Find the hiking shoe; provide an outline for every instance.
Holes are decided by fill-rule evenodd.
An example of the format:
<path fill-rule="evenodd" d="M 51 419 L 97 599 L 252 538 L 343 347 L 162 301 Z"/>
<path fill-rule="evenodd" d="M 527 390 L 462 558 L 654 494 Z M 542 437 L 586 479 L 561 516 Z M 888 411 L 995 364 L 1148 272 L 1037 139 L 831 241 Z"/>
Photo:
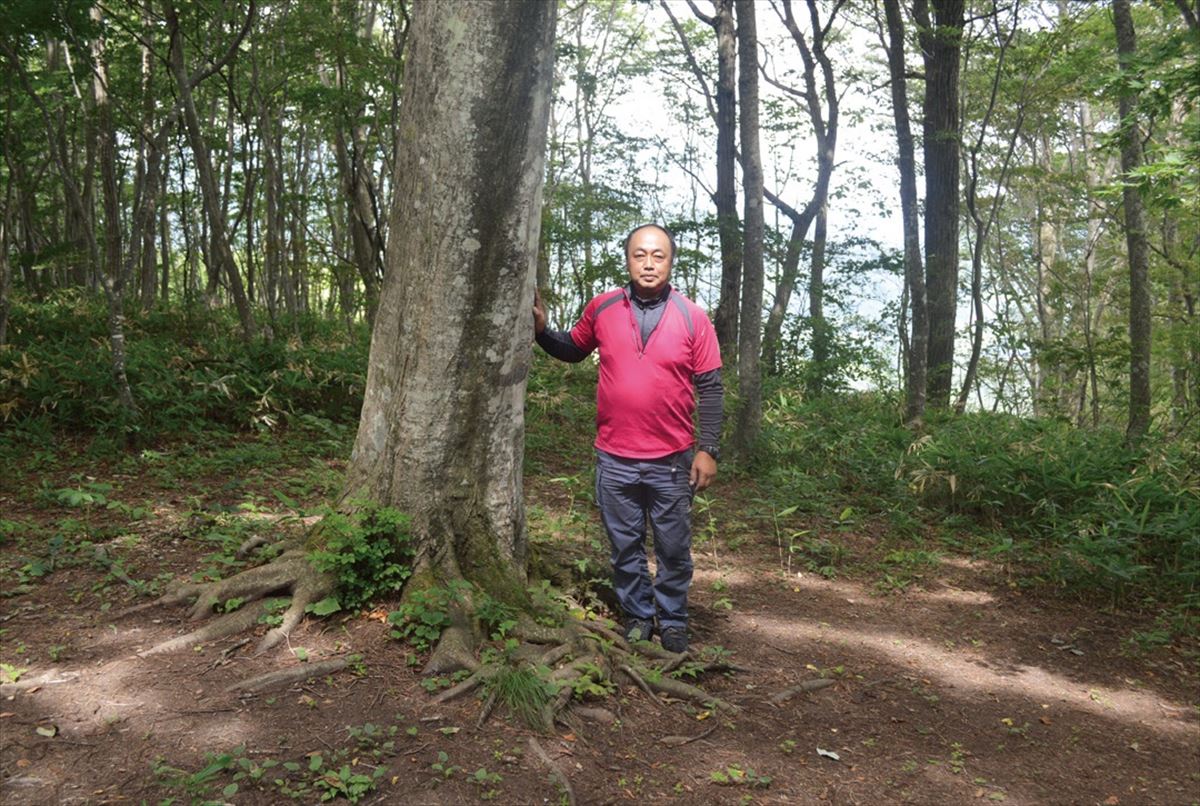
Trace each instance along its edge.
<path fill-rule="evenodd" d="M 627 641 L 631 642 L 642 641 L 649 641 L 653 634 L 654 625 L 652 621 L 634 618 L 631 618 L 626 622 L 624 635 Z"/>
<path fill-rule="evenodd" d="M 688 635 L 685 627 L 672 626 L 661 629 L 661 643 L 663 648 L 669 652 L 676 654 L 682 653 L 688 651 Z"/>

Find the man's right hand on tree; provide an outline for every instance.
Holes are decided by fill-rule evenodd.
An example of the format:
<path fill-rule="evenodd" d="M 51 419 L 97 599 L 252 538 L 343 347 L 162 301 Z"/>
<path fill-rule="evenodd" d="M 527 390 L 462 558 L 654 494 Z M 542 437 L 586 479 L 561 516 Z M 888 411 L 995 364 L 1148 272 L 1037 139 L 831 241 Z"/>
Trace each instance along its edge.
<path fill-rule="evenodd" d="M 535 288 L 535 297 L 533 307 L 533 312 L 535 335 L 540 334 L 545 330 L 547 321 L 545 307 L 540 295 L 540 291 Z"/>

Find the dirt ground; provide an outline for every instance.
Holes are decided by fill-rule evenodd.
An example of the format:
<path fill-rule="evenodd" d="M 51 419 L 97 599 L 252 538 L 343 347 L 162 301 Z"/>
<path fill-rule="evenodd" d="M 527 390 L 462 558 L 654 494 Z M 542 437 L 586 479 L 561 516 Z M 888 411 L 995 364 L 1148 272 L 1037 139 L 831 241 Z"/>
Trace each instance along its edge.
<path fill-rule="evenodd" d="M 915 577 L 885 594 L 868 568 L 882 538 L 870 528 L 830 532 L 852 559 L 831 580 L 785 561 L 773 536 L 749 523 L 733 539 L 719 531 L 697 547 L 692 605 L 694 644 L 724 647 L 747 671 L 705 680 L 706 689 L 741 708 L 732 717 L 676 702 L 657 706 L 638 688 L 623 689 L 551 736 L 534 733 L 503 712 L 476 729 L 481 703 L 473 698 L 435 705 L 410 650 L 390 636 L 381 612 L 307 619 L 284 646 L 258 657 L 239 637 L 149 658 L 136 653 L 186 629 L 183 610 L 153 609 L 118 618 L 120 611 L 144 598 L 100 563 L 68 563 L 0 599 L 0 661 L 24 671 L 0 696 L 0 800 L 14 804 L 155 802 L 310 803 L 340 795 L 366 803 L 559 803 L 568 796 L 539 751 L 567 778 L 579 804 L 672 800 L 684 803 L 1187 804 L 1200 802 L 1200 712 L 1195 647 L 1165 646 L 1134 652 L 1127 638 L 1153 620 L 1028 592 L 992 563 L 944 552 Z M 88 472 L 114 483 L 124 505 L 142 507 L 149 515 L 127 522 L 113 509 L 91 513 L 31 494 L 27 476 L 0 479 L 0 518 L 53 528 L 76 515 L 139 580 L 190 574 L 213 548 L 198 538 L 197 509 L 230 504 L 270 481 L 270 469 L 232 489 L 218 478 L 197 477 L 158 486 L 145 476 L 96 465 Z M 227 692 L 229 685 L 260 672 L 357 655 L 347 670 L 250 696 Z M 559 483 L 531 478 L 527 496 L 539 515 L 596 534 L 595 517 Z M 284 505 L 263 495 L 247 518 L 269 531 Z M 7 540 L 0 561 L 10 572 L 30 557 L 29 542 Z M 827 681 L 784 700 L 774 695 L 814 679 Z M 735 507 L 740 492 L 731 484 L 713 495 Z M 43 489 L 70 486 L 66 472 L 47 476 Z"/>

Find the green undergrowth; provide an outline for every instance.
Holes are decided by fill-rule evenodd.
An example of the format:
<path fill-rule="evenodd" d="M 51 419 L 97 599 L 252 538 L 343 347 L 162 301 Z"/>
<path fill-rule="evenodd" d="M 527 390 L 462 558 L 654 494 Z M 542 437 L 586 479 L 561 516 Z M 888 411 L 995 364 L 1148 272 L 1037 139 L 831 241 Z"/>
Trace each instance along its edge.
<path fill-rule="evenodd" d="M 894 549 L 884 561 L 885 571 L 912 568 L 911 555 L 931 556 L 922 546 L 931 534 L 949 548 L 971 550 L 1020 569 L 1019 584 L 1049 584 L 1081 592 L 1099 592 L 1116 605 L 1151 604 L 1170 608 L 1180 628 L 1195 633 L 1200 596 L 1200 447 L 1197 442 L 1153 436 L 1136 448 L 1127 447 L 1122 433 L 1109 429 L 1083 430 L 1062 422 L 984 413 L 932 417 L 919 435 L 902 427 L 898 406 L 879 394 L 858 394 L 808 401 L 785 389 L 766 399 L 763 455 L 743 472 L 753 478 L 774 510 L 805 514 L 836 532 L 851 512 L 876 514 L 887 526 L 886 543 Z"/>
<path fill-rule="evenodd" d="M 347 332 L 345 325 L 313 316 L 275 323 L 273 339 L 244 344 L 230 312 L 197 306 L 161 308 L 145 313 L 129 309 L 126 324 L 127 375 L 139 414 L 135 419 L 124 412 L 116 401 L 103 301 L 79 292 L 62 292 L 39 304 L 17 296 L 11 304 L 9 331 L 10 344 L 0 352 L 0 421 L 11 436 L 5 444 L 45 445 L 64 433 L 110 440 L 117 446 L 147 444 L 167 436 L 270 430 L 296 417 L 311 417 L 313 425 L 355 420 L 363 392 L 368 336 L 364 325 Z"/>

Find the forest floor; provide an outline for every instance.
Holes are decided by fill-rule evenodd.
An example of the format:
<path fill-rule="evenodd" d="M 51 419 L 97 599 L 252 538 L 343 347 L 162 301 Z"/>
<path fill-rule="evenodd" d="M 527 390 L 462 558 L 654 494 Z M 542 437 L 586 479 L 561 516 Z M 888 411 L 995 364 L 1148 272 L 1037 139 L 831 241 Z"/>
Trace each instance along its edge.
<path fill-rule="evenodd" d="M 0 669 L 8 683 L 0 700 L 0 800 L 6 803 L 312 802 L 341 796 L 363 803 L 559 803 L 566 796 L 534 745 L 567 777 L 579 803 L 677 800 L 684 803 L 1183 804 L 1200 802 L 1200 707 L 1195 644 L 1162 639 L 1150 614 L 1123 613 L 1021 584 L 1010 568 L 943 545 L 901 548 L 888 538 L 886 522 L 868 517 L 814 520 L 808 530 L 840 547 L 838 564 L 823 575 L 790 558 L 770 519 L 754 512 L 752 480 L 722 478 L 698 518 L 692 610 L 694 645 L 725 648 L 747 671 L 705 679 L 705 688 L 741 709 L 731 717 L 674 701 L 656 705 L 639 688 L 623 688 L 598 705 L 606 708 L 545 736 L 501 712 L 476 729 L 481 703 L 472 697 L 436 705 L 430 692 L 448 681 L 424 679 L 413 650 L 389 636 L 385 610 L 307 619 L 284 645 L 258 658 L 240 637 L 147 658 L 135 653 L 185 630 L 184 610 L 159 608 L 120 617 L 172 579 L 232 562 L 228 548 L 248 536 L 304 528 L 298 513 L 311 513 L 335 488 L 347 453 L 344 440 L 243 438 L 164 446 L 120 459 L 90 459 L 84 445 L 63 444 L 55 454 L 36 454 L 0 475 Z M 527 477 L 531 534 L 542 540 L 595 539 L 602 535 L 586 494 L 589 453 L 581 451 L 574 464 Z M 347 670 L 252 696 L 229 693 L 227 686 L 257 673 L 353 654 Z M 827 681 L 779 702 L 772 696 L 813 679 Z"/>

